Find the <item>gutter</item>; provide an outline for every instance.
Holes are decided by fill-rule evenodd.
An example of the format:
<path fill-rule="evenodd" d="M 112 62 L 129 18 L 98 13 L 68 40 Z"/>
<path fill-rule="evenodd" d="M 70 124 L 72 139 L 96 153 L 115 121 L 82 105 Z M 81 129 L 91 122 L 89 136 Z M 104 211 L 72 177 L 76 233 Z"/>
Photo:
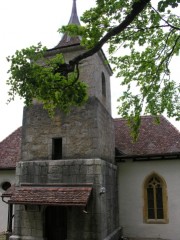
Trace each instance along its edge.
<path fill-rule="evenodd" d="M 180 152 L 176 152 L 174 153 L 155 154 L 149 154 L 133 155 L 120 155 L 115 156 L 116 163 L 117 162 L 125 162 L 127 160 L 133 160 L 134 162 L 139 161 L 145 161 L 152 160 L 150 161 L 161 160 L 180 160 Z"/>

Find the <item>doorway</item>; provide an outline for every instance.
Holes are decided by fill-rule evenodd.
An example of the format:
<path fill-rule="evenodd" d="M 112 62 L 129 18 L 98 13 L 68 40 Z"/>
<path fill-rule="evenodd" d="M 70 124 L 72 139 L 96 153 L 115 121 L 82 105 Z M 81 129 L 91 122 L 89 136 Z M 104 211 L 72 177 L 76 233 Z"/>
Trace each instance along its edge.
<path fill-rule="evenodd" d="M 50 206 L 46 208 L 45 213 L 45 235 L 47 240 L 66 240 L 67 238 L 67 210 L 65 207 L 55 206 Z"/>

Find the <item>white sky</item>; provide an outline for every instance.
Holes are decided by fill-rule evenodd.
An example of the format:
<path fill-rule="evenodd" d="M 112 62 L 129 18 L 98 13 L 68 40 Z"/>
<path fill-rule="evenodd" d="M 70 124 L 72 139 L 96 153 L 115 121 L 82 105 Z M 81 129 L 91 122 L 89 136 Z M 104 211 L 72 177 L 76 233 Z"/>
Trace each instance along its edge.
<path fill-rule="evenodd" d="M 17 98 L 15 101 L 7 105 L 6 103 L 8 98 L 7 91 L 8 93 L 8 88 L 6 85 L 6 80 L 8 77 L 7 73 L 9 65 L 6 60 L 6 57 L 13 54 L 17 49 L 21 49 L 40 42 L 49 48 L 54 47 L 60 41 L 60 36 L 57 32 L 58 28 L 68 23 L 72 6 L 72 0 L 6 0 L 0 2 L 0 30 L 1 34 L 0 45 L 0 141 L 2 140 L 18 127 L 22 125 L 22 121 L 23 101 Z M 117 117 L 116 105 L 117 106 L 116 100 L 118 97 L 121 90 L 118 80 L 114 78 L 112 81 L 112 105 L 113 117 Z M 77 0 L 78 15 L 81 16 L 84 11 L 95 4 L 95 0 Z M 174 75 L 180 76 L 180 71 L 177 60 L 174 64 Z M 180 131 L 180 123 L 173 122 L 173 123 Z"/>

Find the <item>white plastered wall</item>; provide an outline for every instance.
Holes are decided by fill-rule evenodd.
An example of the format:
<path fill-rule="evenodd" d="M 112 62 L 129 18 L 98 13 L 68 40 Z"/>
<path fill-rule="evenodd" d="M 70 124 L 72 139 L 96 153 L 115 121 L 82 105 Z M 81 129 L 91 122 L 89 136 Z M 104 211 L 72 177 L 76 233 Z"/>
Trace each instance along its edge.
<path fill-rule="evenodd" d="M 118 164 L 118 180 L 119 202 L 119 208 L 120 224 L 123 228 L 124 235 L 135 238 L 158 238 L 172 240 L 180 240 L 180 160 L 161 160 L 159 161 L 133 162 L 131 161 Z M 143 222 L 143 207 L 144 203 L 143 198 L 143 184 L 146 177 L 153 172 L 155 172 L 162 176 L 166 182 L 167 186 L 168 204 L 168 218 L 169 222 L 166 224 L 148 224 Z"/>
<path fill-rule="evenodd" d="M 0 232 L 6 231 L 7 230 L 7 226 L 8 210 L 8 205 L 2 201 L 2 198 L 0 197 Z M 1 195 L 4 191 L 1 186 L 3 182 L 10 182 L 12 185 L 15 181 L 15 170 L 0 170 L 0 195 L 1 197 Z"/>

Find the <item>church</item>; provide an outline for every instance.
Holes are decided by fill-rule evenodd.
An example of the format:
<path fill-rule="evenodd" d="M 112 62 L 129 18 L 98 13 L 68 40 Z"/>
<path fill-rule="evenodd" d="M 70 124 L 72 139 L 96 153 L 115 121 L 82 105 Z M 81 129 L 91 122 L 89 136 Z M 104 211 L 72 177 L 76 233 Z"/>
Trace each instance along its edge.
<path fill-rule="evenodd" d="M 24 108 L 23 117 L 23 125 L 7 138 L 0 143 L 0 163 L 4 167 L 0 168 L 0 181 L 3 205 L 7 204 L 8 208 L 4 216 L 8 216 L 7 232 L 10 240 L 118 240 L 122 239 L 141 240 L 180 240 L 179 226 L 180 222 L 180 184 L 180 133 L 161 115 L 160 124 L 156 126 L 152 116 L 143 117 L 138 141 L 134 144 L 130 136 L 130 131 L 125 120 L 121 119 L 112 119 L 111 114 L 111 102 L 110 79 L 112 71 L 104 53 L 101 49 L 99 52 L 83 61 L 80 67 L 80 79 L 88 84 L 88 93 L 89 99 L 83 107 L 75 107 L 67 115 L 57 109 L 53 120 L 49 117 L 48 113 L 44 110 L 42 104 L 34 101 L 33 106 Z M 46 57 L 50 58 L 62 52 L 67 62 L 86 50 L 81 46 L 79 37 L 70 37 L 65 34 L 57 45 L 47 51 Z M 72 12 L 69 23 L 80 24 L 77 13 L 76 0 L 73 0 Z M 16 180 L 13 176 L 16 163 Z"/>

